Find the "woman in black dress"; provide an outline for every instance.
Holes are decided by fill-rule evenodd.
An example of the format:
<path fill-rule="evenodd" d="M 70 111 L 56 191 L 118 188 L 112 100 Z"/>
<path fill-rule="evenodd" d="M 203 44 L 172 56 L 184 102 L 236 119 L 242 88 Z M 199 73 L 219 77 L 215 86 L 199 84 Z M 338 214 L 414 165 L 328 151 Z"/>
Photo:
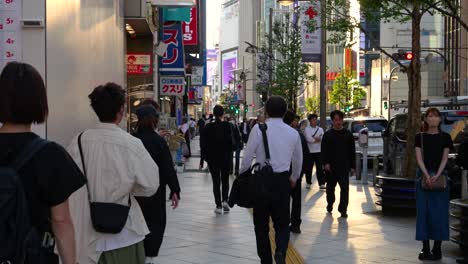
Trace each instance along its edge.
<path fill-rule="evenodd" d="M 171 191 L 171 196 L 173 209 L 177 208 L 179 200 L 180 188 L 171 154 L 168 146 L 165 140 L 159 134 L 155 132 L 159 119 L 156 109 L 150 105 L 142 105 L 136 112 L 138 119 L 137 131 L 134 135 L 142 141 L 146 149 L 159 167 L 160 186 L 156 194 L 151 197 L 136 197 L 142 210 L 149 229 L 151 233 L 146 236 L 144 243 L 147 259 L 146 263 L 155 263 L 155 258 L 158 256 L 160 247 L 162 243 L 166 224 L 166 204 L 165 200 L 166 194 L 166 185 L 168 185 Z"/>

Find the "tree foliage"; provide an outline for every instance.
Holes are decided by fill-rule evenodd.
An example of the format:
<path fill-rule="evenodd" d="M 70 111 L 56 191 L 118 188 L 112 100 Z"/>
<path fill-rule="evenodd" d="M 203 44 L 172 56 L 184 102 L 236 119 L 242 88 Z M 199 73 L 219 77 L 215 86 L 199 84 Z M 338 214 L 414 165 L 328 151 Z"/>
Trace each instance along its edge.
<path fill-rule="evenodd" d="M 311 113 L 315 113 L 318 114 L 320 109 L 320 97 L 318 96 L 314 96 L 306 99 L 305 104 L 307 112 Z"/>
<path fill-rule="evenodd" d="M 408 112 L 407 131 L 408 137 L 406 149 L 406 154 L 404 163 L 405 173 L 404 177 L 414 178 L 416 169 L 414 145 L 415 134 L 420 131 L 421 98 L 421 22 L 423 15 L 430 14 L 439 13 L 453 18 L 460 23 L 464 30 L 468 30 L 467 24 L 460 16 L 460 8 L 454 0 L 358 0 L 360 6 L 361 16 L 357 18 L 349 15 L 349 0 L 326 0 L 326 8 L 327 24 L 322 27 L 329 31 L 331 42 L 349 44 L 348 35 L 356 29 L 365 34 L 376 47 L 384 54 L 391 58 L 391 54 L 384 49 L 375 45 L 378 43 L 366 30 L 362 25 L 362 21 L 387 23 L 392 21 L 401 22 L 410 22 L 412 27 L 411 41 L 412 51 L 414 58 L 408 66 L 404 65 L 399 61 L 395 60 L 402 70 L 406 72 L 408 77 Z M 316 3 L 316 0 L 311 0 L 312 5 Z M 312 21 L 309 27 L 315 27 Z"/>
<path fill-rule="evenodd" d="M 340 109 L 355 108 L 361 106 L 361 101 L 366 97 L 366 92 L 361 88 L 360 83 L 355 77 L 356 73 L 349 70 L 342 70 L 337 76 L 333 85 L 333 88 L 330 95 L 330 101 L 331 103 L 339 105 Z"/>
<path fill-rule="evenodd" d="M 286 98 L 290 109 L 294 111 L 297 110 L 297 98 L 300 91 L 309 81 L 316 80 L 316 76 L 310 73 L 310 65 L 302 62 L 302 56 L 301 47 L 302 41 L 300 28 L 297 24 L 299 13 L 298 11 L 295 19 L 289 14 L 282 15 L 281 19 L 274 20 L 272 30 L 272 34 L 266 36 L 267 41 L 272 44 L 272 51 L 268 51 L 268 45 L 263 45 L 262 53 L 267 55 L 263 56 L 264 60 L 271 60 L 273 76 L 270 87 L 272 95 L 278 95 Z M 257 87 L 259 91 L 265 91 L 265 85 L 261 85 Z M 268 65 L 268 61 L 264 61 L 259 63 L 264 66 Z"/>

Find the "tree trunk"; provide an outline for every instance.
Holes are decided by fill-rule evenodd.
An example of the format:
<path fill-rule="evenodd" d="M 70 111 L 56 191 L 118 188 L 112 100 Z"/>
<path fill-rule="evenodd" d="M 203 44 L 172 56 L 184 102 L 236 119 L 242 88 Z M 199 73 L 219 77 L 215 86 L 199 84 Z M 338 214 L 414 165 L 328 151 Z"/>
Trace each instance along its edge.
<path fill-rule="evenodd" d="M 414 146 L 415 142 L 415 135 L 420 131 L 421 123 L 421 71 L 420 54 L 421 50 L 420 33 L 420 24 L 422 15 L 418 3 L 413 7 L 412 26 L 412 47 L 413 59 L 407 69 L 408 82 L 409 86 L 408 97 L 408 109 L 407 132 L 406 154 L 405 155 L 403 167 L 405 171 L 404 176 L 407 178 L 414 179 L 416 174 L 416 167 L 415 150 Z"/>

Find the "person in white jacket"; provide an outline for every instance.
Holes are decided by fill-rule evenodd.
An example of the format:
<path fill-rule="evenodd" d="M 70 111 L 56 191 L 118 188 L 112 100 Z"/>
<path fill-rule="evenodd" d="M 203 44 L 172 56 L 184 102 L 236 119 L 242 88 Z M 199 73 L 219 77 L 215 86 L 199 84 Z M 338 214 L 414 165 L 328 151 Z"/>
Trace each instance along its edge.
<path fill-rule="evenodd" d="M 145 264 L 145 256 L 143 241 L 149 232 L 143 214 L 134 196 L 142 196 L 147 197 L 155 194 L 159 186 L 159 169 L 139 139 L 135 138 L 118 127 L 124 115 L 125 91 L 117 84 L 109 83 L 96 88 L 89 96 L 92 107 L 101 121 L 95 128 L 84 131 L 81 135 L 81 143 L 83 151 L 83 161 L 81 158 L 77 136 L 68 147 L 68 151 L 74 160 L 79 166 L 87 178 L 87 187 L 80 188 L 70 199 L 70 206 L 72 217 L 75 223 L 75 234 L 77 242 L 77 260 L 80 264 L 95 263 L 109 264 L 130 263 Z M 130 208 L 127 221 L 122 231 L 117 234 L 108 234 L 96 232 L 92 226 L 88 195 L 89 190 L 91 202 L 117 203 L 123 205 L 128 205 L 130 200 Z"/>

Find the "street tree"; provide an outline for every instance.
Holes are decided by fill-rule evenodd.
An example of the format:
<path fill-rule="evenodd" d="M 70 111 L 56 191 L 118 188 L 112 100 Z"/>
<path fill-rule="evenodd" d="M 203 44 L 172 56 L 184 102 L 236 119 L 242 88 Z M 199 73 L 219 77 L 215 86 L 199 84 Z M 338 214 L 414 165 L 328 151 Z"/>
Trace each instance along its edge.
<path fill-rule="evenodd" d="M 269 55 L 261 57 L 267 60 L 271 60 L 272 70 L 272 81 L 269 88 L 272 95 L 278 95 L 283 97 L 287 100 L 290 110 L 297 111 L 297 98 L 301 90 L 310 81 L 316 80 L 316 76 L 310 73 L 310 65 L 302 62 L 302 56 L 301 47 L 302 41 L 300 28 L 298 25 L 299 13 L 297 9 L 295 16 L 288 14 L 284 14 L 274 21 L 271 35 L 266 35 L 267 44 L 262 47 L 262 53 Z M 261 92 L 265 91 L 265 84 L 258 87 Z M 270 63 L 260 62 L 263 65 L 267 65 Z M 268 50 L 270 43 L 272 48 Z"/>
<path fill-rule="evenodd" d="M 360 82 L 356 78 L 356 72 L 349 70 L 342 70 L 337 76 L 333 85 L 333 88 L 330 94 L 330 101 L 331 103 L 339 105 L 339 107 L 347 112 L 352 108 L 361 107 L 361 101 L 365 98 L 366 94 L 365 90 L 360 86 Z"/>
<path fill-rule="evenodd" d="M 306 99 L 305 104 L 307 112 L 311 113 L 315 113 L 318 114 L 320 109 L 320 97 L 318 96 L 313 96 Z"/>
<path fill-rule="evenodd" d="M 464 30 L 468 30 L 468 25 L 463 20 L 460 15 L 460 7 L 458 1 L 444 0 L 359 0 L 361 19 L 351 16 L 348 11 L 350 5 L 349 0 L 326 0 L 326 8 L 327 23 L 323 28 L 330 32 L 329 42 L 349 44 L 348 37 L 351 33 L 358 29 L 368 37 L 373 44 L 384 54 L 393 59 L 408 76 L 408 111 L 406 152 L 403 166 L 406 177 L 414 179 L 416 170 L 415 153 L 414 145 L 415 141 L 415 134 L 420 131 L 421 125 L 420 119 L 421 113 L 421 22 L 423 15 L 428 14 L 440 13 L 445 16 L 453 18 L 458 21 Z M 405 65 L 395 59 L 384 49 L 376 45 L 377 43 L 361 24 L 361 21 L 370 21 L 387 23 L 394 21 L 403 23 L 410 22 L 412 30 L 411 37 L 411 50 L 414 56 L 409 65 Z M 310 21 L 308 26 L 316 29 L 315 21 Z M 316 4 L 317 0 L 311 0 L 312 5 Z"/>

